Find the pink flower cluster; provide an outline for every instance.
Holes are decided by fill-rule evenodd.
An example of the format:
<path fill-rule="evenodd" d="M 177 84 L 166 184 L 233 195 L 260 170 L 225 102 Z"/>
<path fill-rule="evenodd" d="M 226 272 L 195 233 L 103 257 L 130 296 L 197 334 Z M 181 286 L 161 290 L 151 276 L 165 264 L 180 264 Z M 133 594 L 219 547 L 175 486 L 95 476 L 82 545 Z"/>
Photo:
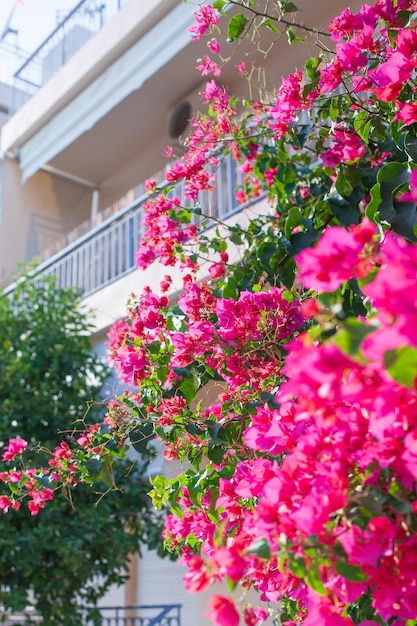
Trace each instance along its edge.
<path fill-rule="evenodd" d="M 20 507 L 20 503 L 16 495 L 29 498 L 28 503 L 28 507 L 32 515 L 36 515 L 40 509 L 44 507 L 46 502 L 53 498 L 53 490 L 47 487 L 41 487 L 38 483 L 36 476 L 37 471 L 33 468 L 29 469 L 17 469 L 14 466 L 11 470 L 0 472 L 0 482 L 11 487 L 11 495 L 0 495 L 0 508 L 5 515 L 11 508 L 17 511 Z M 28 446 L 28 442 L 19 437 L 10 440 L 4 448 L 7 451 L 2 454 L 2 461 L 10 463 L 22 455 Z M 20 495 L 19 491 L 24 491 Z"/>
<path fill-rule="evenodd" d="M 2 456 L 2 461 L 9 461 L 14 460 L 17 456 L 21 455 L 23 451 L 27 448 L 28 442 L 19 437 L 10 440 L 8 444 L 4 447 L 5 451 Z"/>
<path fill-rule="evenodd" d="M 171 345 L 170 368 L 183 368 L 201 359 L 229 384 L 232 389 L 247 384 L 259 389 L 263 381 L 278 374 L 282 358 L 282 344 L 299 329 L 303 322 L 298 301 L 288 301 L 283 296 L 283 289 L 272 288 L 266 293 L 242 292 L 238 300 L 215 299 L 206 284 L 198 285 L 185 279 L 185 293 L 180 299 L 180 306 L 188 318 L 184 332 L 176 332 L 168 329 L 164 315 L 169 300 L 164 296 L 159 298 L 147 288 L 139 300 L 131 301 L 128 320 L 115 323 L 109 333 L 109 354 L 123 381 L 137 384 L 151 374 L 153 370 L 151 355 L 147 351 L 147 345 L 159 338 Z"/>
<path fill-rule="evenodd" d="M 139 248 L 136 254 L 137 267 L 141 269 L 145 269 L 154 262 L 157 256 L 163 265 L 174 265 L 176 261 L 176 255 L 178 246 L 183 244 L 196 235 L 197 229 L 196 225 L 192 224 L 186 225 L 172 219 L 172 214 L 179 210 L 180 202 L 179 198 L 168 199 L 165 195 L 159 194 L 156 199 L 148 200 L 144 206 L 145 213 L 144 226 L 146 230 L 146 236 L 139 243 Z"/>
<path fill-rule="evenodd" d="M 352 278 L 362 278 L 368 274 L 373 264 L 373 243 L 377 230 L 374 224 L 365 219 L 361 224 L 350 232 L 341 227 L 328 228 L 323 234 L 315 248 L 306 249 L 298 255 L 297 260 L 301 268 L 299 278 L 307 287 L 320 293 L 334 291 L 339 288 L 342 283 Z"/>
<path fill-rule="evenodd" d="M 218 21 L 217 13 L 215 11 L 210 5 L 202 5 L 199 11 L 194 14 L 195 15 L 196 23 L 188 29 L 193 35 L 193 41 L 197 41 L 213 26 L 217 25 Z"/>
<path fill-rule="evenodd" d="M 203 318 L 189 320 L 186 332 L 170 334 L 174 349 L 171 362 L 174 366 L 183 367 L 192 363 L 197 359 L 203 359 L 206 365 L 214 369 L 228 384 L 231 389 L 248 384 L 255 388 L 259 388 L 264 380 L 277 375 L 281 366 L 281 343 L 287 340 L 303 323 L 298 301 L 289 302 L 283 298 L 283 289 L 273 288 L 268 292 L 256 293 L 242 292 L 238 300 L 228 299 L 218 299 L 212 309 L 212 313 L 217 317 L 215 323 Z M 180 305 L 188 315 L 188 307 L 182 298 Z"/>
<path fill-rule="evenodd" d="M 152 363 L 145 347 L 157 338 L 162 338 L 167 331 L 165 318 L 161 310 L 166 309 L 169 299 L 165 296 L 159 297 L 152 293 L 151 289 L 146 287 L 139 301 L 133 294 L 129 306 L 129 316 L 127 320 L 122 320 L 112 325 L 108 334 L 109 340 L 108 348 L 109 356 L 121 378 L 125 383 L 137 384 L 152 372 Z"/>
<path fill-rule="evenodd" d="M 417 506 L 417 390 L 397 383 L 386 369 L 382 353 L 389 347 L 383 334 L 393 332 L 402 339 L 398 345 L 416 346 L 416 311 L 412 289 L 417 272 L 417 247 L 389 234 L 376 249 L 374 227 L 367 222 L 349 232 L 332 227 L 316 249 L 300 254 L 301 274 L 320 291 L 332 290 L 358 272 L 364 277 L 363 250 L 370 245 L 365 267 L 372 270 L 371 255 L 380 267 L 374 278 L 363 287 L 376 309 L 370 334 L 361 347 L 367 360 L 346 355 L 334 340 L 320 345 L 304 333 L 291 342 L 283 371 L 286 378 L 276 397 L 279 408 L 258 405 L 242 435 L 250 454 L 242 451 L 232 477 L 220 477 L 215 504 L 225 537 L 220 546 L 216 525 L 210 521 L 211 494 L 207 493 L 196 507 L 184 490 L 181 502 L 183 516 L 169 515 L 165 532 L 172 546 L 179 545 L 191 534 L 201 542 L 201 557 L 185 552 L 183 558 L 190 569 L 184 580 L 189 591 L 200 591 L 225 578 L 258 588 L 263 601 L 275 603 L 284 595 L 300 603 L 300 621 L 310 626 L 314 624 L 354 626 L 350 618 L 340 616 L 348 605 L 371 591 L 373 608 L 384 621 L 396 618 L 398 626 L 417 615 L 417 540 L 414 523 Z M 279 289 L 265 294 L 242 294 L 238 301 L 220 300 L 215 306 L 219 324 L 216 330 L 207 322 L 195 322 L 198 338 L 211 343 L 215 334 L 223 341 L 232 341 L 236 347 L 240 337 L 259 339 L 260 301 L 263 311 L 278 310 Z M 238 623 L 232 600 L 218 595 L 212 600 L 209 615 L 217 625 Z M 350 270 L 333 261 L 330 265 L 325 249 L 337 239 L 339 255 L 350 260 Z M 305 582 L 309 568 L 317 570 L 323 590 L 318 591 Z M 259 556 L 253 548 L 262 540 L 268 547 L 270 558 Z M 312 545 L 321 546 L 320 571 Z M 298 309 L 294 309 L 292 330 L 299 327 Z M 295 562 L 303 574 L 292 573 Z M 379 358 L 370 358 L 379 346 Z M 230 390 L 234 380 L 226 377 Z M 280 334 L 280 323 L 273 332 Z M 283 331 L 286 337 L 291 324 Z"/>
<path fill-rule="evenodd" d="M 295 122 L 300 111 L 311 109 L 315 101 L 319 100 L 321 95 L 337 97 L 346 90 L 347 83 L 354 87 L 348 97 L 352 99 L 352 111 L 356 108 L 355 97 L 359 107 L 363 106 L 362 97 L 367 92 L 367 109 L 372 113 L 372 96 L 383 102 L 394 102 L 398 111 L 394 119 L 409 125 L 417 121 L 417 110 L 415 101 L 404 102 L 400 97 L 404 87 L 415 74 L 417 66 L 417 31 L 413 28 L 402 28 L 401 12 L 414 7 L 412 0 L 394 3 L 390 0 L 379 0 L 373 5 L 365 4 L 357 14 L 352 14 L 349 8 L 345 9 L 339 17 L 331 20 L 329 31 L 336 42 L 336 53 L 329 63 L 320 65 L 320 77 L 313 89 L 299 70 L 283 79 L 281 87 L 278 91 L 276 103 L 271 110 L 271 127 L 277 138 L 282 137 Z M 337 124 L 329 130 L 329 138 L 333 143 L 332 147 L 323 151 L 321 157 L 326 166 L 334 168 L 341 163 L 349 163 L 364 156 L 366 146 L 351 125 L 351 117 L 346 128 L 342 128 Z"/>

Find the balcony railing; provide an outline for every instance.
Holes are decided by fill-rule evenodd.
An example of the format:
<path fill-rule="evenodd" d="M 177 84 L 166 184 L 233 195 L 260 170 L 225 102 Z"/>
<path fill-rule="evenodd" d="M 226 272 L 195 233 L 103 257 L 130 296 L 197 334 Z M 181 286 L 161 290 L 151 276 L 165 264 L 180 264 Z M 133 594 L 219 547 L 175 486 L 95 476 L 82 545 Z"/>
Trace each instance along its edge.
<path fill-rule="evenodd" d="M 70 58 L 126 4 L 129 0 L 81 0 L 40 46 L 33 53 L 14 74 L 14 81 L 11 100 L 10 115 L 12 115 L 24 105 L 61 67 L 67 63 Z"/>
<path fill-rule="evenodd" d="M 108 607 L 100 608 L 101 620 L 100 626 L 181 626 L 181 604 L 173 605 L 150 605 L 122 607 Z"/>
<path fill-rule="evenodd" d="M 40 283 L 45 276 L 56 275 L 58 288 L 75 287 L 80 289 L 85 297 L 98 291 L 126 275 L 135 269 L 135 253 L 138 247 L 138 243 L 143 234 L 143 206 L 148 197 L 144 195 L 119 213 L 109 218 L 93 229 L 37 267 L 35 274 Z M 224 158 L 214 173 L 216 179 L 215 190 L 209 193 L 201 193 L 199 200 L 204 214 L 217 219 L 224 220 L 243 208 L 238 204 L 235 194 L 236 187 L 242 183 L 242 175 L 236 161 L 230 156 Z M 184 183 L 180 182 L 169 191 L 168 197 L 178 195 L 186 205 Z M 11 284 L 4 292 L 9 295 L 14 289 Z"/>
<path fill-rule="evenodd" d="M 7 85 L 11 87 L 14 81 L 14 76 L 16 72 L 29 57 L 30 53 L 15 45 L 10 44 L 8 41 L 4 40 L 0 42 L 0 83 Z"/>
<path fill-rule="evenodd" d="M 84 626 L 181 626 L 181 609 L 182 605 L 178 604 L 171 605 L 145 605 L 133 606 L 101 607 L 93 611 L 96 615 L 95 619 L 91 621 L 86 617 Z M 29 608 L 28 610 L 18 614 L 7 614 L 0 611 L 1 624 L 4 626 L 32 626 L 37 625 L 42 626 L 43 622 L 42 618 Z"/>

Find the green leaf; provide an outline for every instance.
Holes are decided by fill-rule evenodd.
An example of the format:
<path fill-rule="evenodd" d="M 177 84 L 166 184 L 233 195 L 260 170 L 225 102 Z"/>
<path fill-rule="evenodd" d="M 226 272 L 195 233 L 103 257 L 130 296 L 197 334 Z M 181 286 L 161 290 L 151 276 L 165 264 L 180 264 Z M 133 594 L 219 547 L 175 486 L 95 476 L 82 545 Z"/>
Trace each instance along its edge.
<path fill-rule="evenodd" d="M 318 67 L 320 64 L 322 60 L 320 57 L 311 57 L 306 63 L 305 67 L 307 76 L 312 82 L 314 82 L 316 78 L 320 76 L 319 72 L 318 71 Z"/>
<path fill-rule="evenodd" d="M 149 423 L 150 424 L 143 424 L 139 427 L 132 431 L 130 435 L 130 441 L 133 448 L 138 452 L 145 455 L 149 451 L 148 446 L 153 437 L 153 431 L 154 433 L 153 425 Z"/>
<path fill-rule="evenodd" d="M 411 132 L 407 132 L 404 139 L 404 148 L 406 152 L 410 158 L 413 163 L 417 163 L 417 137 L 413 134 Z"/>
<path fill-rule="evenodd" d="M 205 424 L 210 436 L 213 441 L 217 441 L 218 439 L 218 434 L 222 427 L 221 423 L 209 420 L 207 420 Z"/>
<path fill-rule="evenodd" d="M 172 512 L 180 518 L 182 518 L 183 514 L 183 508 L 179 505 L 178 500 L 180 494 L 183 486 L 182 475 L 181 475 L 175 479 L 171 481 L 170 486 L 171 487 L 168 498 L 170 509 L 171 507 Z M 195 501 L 195 493 L 192 489 L 190 484 L 190 489 L 189 491 L 191 499 Z"/>
<path fill-rule="evenodd" d="M 307 585 L 317 593 L 321 595 L 328 595 L 328 592 L 324 586 L 321 578 L 317 563 L 313 562 L 309 566 L 306 572 L 304 579 Z"/>
<path fill-rule="evenodd" d="M 272 20 L 268 18 L 264 18 L 259 25 L 260 26 L 266 27 L 278 34 L 280 33 L 280 31 Z"/>
<path fill-rule="evenodd" d="M 270 270 L 271 260 L 277 250 L 277 243 L 268 241 L 261 244 L 260 245 L 257 250 L 257 260 L 261 263 L 262 267 L 268 271 Z"/>
<path fill-rule="evenodd" d="M 232 276 L 226 280 L 222 288 L 222 297 L 225 299 L 233 298 L 234 300 L 237 296 L 238 292 L 236 281 Z"/>
<path fill-rule="evenodd" d="M 233 41 L 239 37 L 245 29 L 247 23 L 247 19 L 243 16 L 245 15 L 239 13 L 232 17 L 228 24 L 227 35 L 229 40 Z"/>
<path fill-rule="evenodd" d="M 336 97 L 331 99 L 330 107 L 329 109 L 329 113 L 330 117 L 333 122 L 336 122 L 340 113 L 341 105 L 341 99 L 340 97 Z"/>
<path fill-rule="evenodd" d="M 357 224 L 358 220 L 357 211 L 341 194 L 348 195 L 352 190 L 349 181 L 341 170 L 338 176 L 335 187 L 327 197 L 327 202 L 332 214 L 338 219 L 340 223 L 346 226 Z"/>
<path fill-rule="evenodd" d="M 223 446 L 219 445 L 214 445 L 216 446 L 209 447 L 207 454 L 207 455 L 209 459 L 210 460 L 217 465 L 219 465 L 222 463 L 226 450 Z"/>
<path fill-rule="evenodd" d="M 102 464 L 100 459 L 96 457 L 92 457 L 88 458 L 85 464 L 85 468 L 86 468 L 90 476 L 95 477 L 99 477 L 102 465 Z"/>
<path fill-rule="evenodd" d="M 146 349 L 152 354 L 157 355 L 155 354 L 159 354 L 161 346 L 161 344 L 159 340 L 155 340 L 146 345 Z"/>
<path fill-rule="evenodd" d="M 181 377 L 182 378 L 188 378 L 192 376 L 192 372 L 191 372 L 190 368 L 186 367 L 173 367 L 173 370 L 176 375 Z"/>
<path fill-rule="evenodd" d="M 415 241 L 416 237 L 414 233 L 414 228 L 416 224 L 416 217 L 415 204 L 410 202 L 400 202 L 395 199 L 395 195 L 409 179 L 408 167 L 406 163 L 394 162 L 390 162 L 383 166 L 379 171 L 377 175 L 377 182 L 371 189 L 371 199 L 366 210 L 366 216 L 375 221 L 375 217 L 379 215 L 380 220 L 392 225 L 395 232 L 411 240 Z"/>
<path fill-rule="evenodd" d="M 415 382 L 417 375 L 417 349 L 409 346 L 405 346 L 394 350 L 388 350 L 384 356 L 384 365 L 387 370 L 393 379 L 402 384 L 412 389 L 416 388 Z"/>
<path fill-rule="evenodd" d="M 247 553 L 254 554 L 260 558 L 269 559 L 271 558 L 271 554 L 269 542 L 265 539 L 261 539 L 254 542 L 247 548 Z"/>
<path fill-rule="evenodd" d="M 388 502 L 389 506 L 394 508 L 397 512 L 403 515 L 412 513 L 413 509 L 411 503 L 394 497 L 390 497 L 387 502 Z"/>
<path fill-rule="evenodd" d="M 353 356 L 357 354 L 364 339 L 376 329 L 372 326 L 366 325 L 362 323 L 354 317 L 350 317 L 343 321 L 343 330 L 336 335 L 335 340 L 338 346 L 346 353 Z"/>
<path fill-rule="evenodd" d="M 365 574 L 359 566 L 351 564 L 345 561 L 336 561 L 335 566 L 336 572 L 344 578 L 349 581 L 354 582 L 362 582 L 368 580 L 369 577 Z"/>
<path fill-rule="evenodd" d="M 193 374 L 189 377 L 183 379 L 179 386 L 180 390 L 184 396 L 188 404 L 195 398 L 197 391 L 198 387 L 198 383 L 197 379 Z"/>
<path fill-rule="evenodd" d="M 369 114 L 365 111 L 361 111 L 356 115 L 354 122 L 354 128 L 356 132 L 362 140 L 367 144 L 369 140 L 369 135 L 372 125 L 372 119 Z"/>
<path fill-rule="evenodd" d="M 320 233 L 316 231 L 308 230 L 307 231 L 295 233 L 294 235 L 291 235 L 290 241 L 291 241 L 293 252 L 291 253 L 295 256 L 304 249 L 312 246 L 320 237 Z"/>
<path fill-rule="evenodd" d="M 169 192 L 175 189 L 175 185 L 166 185 L 168 186 L 164 186 L 161 190 L 162 194 L 166 196 L 170 193 Z"/>
<path fill-rule="evenodd" d="M 212 5 L 213 8 L 219 12 L 222 13 L 225 6 L 226 6 L 227 2 L 227 0 L 215 0 Z"/>
<path fill-rule="evenodd" d="M 289 558 L 288 567 L 293 574 L 299 578 L 303 579 L 306 573 L 306 566 L 305 559 L 301 557 L 295 557 L 290 553 Z"/>
<path fill-rule="evenodd" d="M 298 42 L 306 43 L 306 39 L 297 35 L 295 31 L 295 28 L 291 26 L 286 30 L 289 45 L 293 45 L 294 43 L 300 41 Z"/>
<path fill-rule="evenodd" d="M 192 423 L 188 423 L 185 425 L 185 429 L 189 434 L 194 435 L 202 435 L 204 432 L 205 431 L 196 425 L 197 424 Z"/>
<path fill-rule="evenodd" d="M 299 12 L 300 10 L 293 2 L 289 1 L 281 1 L 280 3 L 279 1 L 279 6 L 280 10 L 284 13 L 288 13 Z"/>
<path fill-rule="evenodd" d="M 179 222 L 188 224 L 192 222 L 193 216 L 193 212 L 188 209 L 182 209 L 176 212 L 176 217 Z"/>
<path fill-rule="evenodd" d="M 356 279 L 351 279 L 343 288 L 342 293 L 343 297 L 342 304 L 342 312 L 338 313 L 338 319 L 343 319 L 361 316 L 367 316 L 367 309 L 364 303 L 364 296 L 359 287 Z"/>

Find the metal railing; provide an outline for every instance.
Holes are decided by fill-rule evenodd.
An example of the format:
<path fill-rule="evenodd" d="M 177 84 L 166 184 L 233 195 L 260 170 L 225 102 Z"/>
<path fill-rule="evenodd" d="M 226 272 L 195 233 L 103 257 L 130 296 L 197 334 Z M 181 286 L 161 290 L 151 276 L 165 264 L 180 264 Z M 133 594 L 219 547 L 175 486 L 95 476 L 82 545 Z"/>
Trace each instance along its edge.
<path fill-rule="evenodd" d="M 181 604 L 173 605 L 150 605 L 117 607 L 104 607 L 98 609 L 101 615 L 101 622 L 100 626 L 181 626 Z"/>
<path fill-rule="evenodd" d="M 12 115 L 24 105 L 45 83 L 49 81 L 68 60 L 130 0 L 81 0 L 52 32 L 48 37 L 31 55 L 15 73 L 10 108 L 10 115 Z"/>
<path fill-rule="evenodd" d="M 98 291 L 133 271 L 136 267 L 135 256 L 139 241 L 143 234 L 143 206 L 148 197 L 144 195 L 117 214 L 109 218 L 93 229 L 37 267 L 35 274 L 40 283 L 44 277 L 55 275 L 57 279 L 57 286 L 61 288 L 78 287 L 85 297 Z M 214 191 L 201 193 L 199 200 L 204 214 L 219 220 L 224 220 L 243 208 L 237 201 L 235 194 L 236 187 L 242 183 L 242 174 L 236 161 L 229 156 L 222 159 L 219 165 L 213 173 L 216 179 Z M 176 195 L 182 199 L 182 204 L 186 205 L 184 183 L 181 181 L 168 192 L 168 197 Z M 5 294 L 11 294 L 15 285 L 11 285 L 5 289 Z"/>
<path fill-rule="evenodd" d="M 0 83 L 7 85 L 11 87 L 13 84 L 15 73 L 29 57 L 30 53 L 15 45 L 13 45 L 4 40 L 0 42 Z"/>
<path fill-rule="evenodd" d="M 89 617 L 85 617 L 84 626 L 181 626 L 181 609 L 182 605 L 178 604 L 170 605 L 146 605 L 130 606 L 100 607 L 91 611 L 96 616 L 90 621 Z M 43 625 L 43 619 L 32 609 L 30 608 L 18 614 L 8 614 L 0 611 L 0 623 L 4 626 L 26 626 Z"/>

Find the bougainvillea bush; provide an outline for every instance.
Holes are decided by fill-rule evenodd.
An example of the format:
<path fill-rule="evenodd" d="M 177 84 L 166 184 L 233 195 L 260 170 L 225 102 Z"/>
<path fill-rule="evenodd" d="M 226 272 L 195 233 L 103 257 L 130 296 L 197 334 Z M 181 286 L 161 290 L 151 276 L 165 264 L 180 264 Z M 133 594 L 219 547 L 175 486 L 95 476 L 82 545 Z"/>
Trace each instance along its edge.
<path fill-rule="evenodd" d="M 166 544 L 189 568 L 184 580 L 188 592 L 200 592 L 221 581 L 228 586 L 223 595 L 212 595 L 208 615 L 217 626 L 258 625 L 272 615 L 288 626 L 298 624 L 332 626 L 411 626 L 417 623 L 417 348 L 415 290 L 417 280 L 416 215 L 417 189 L 417 104 L 415 100 L 417 57 L 416 3 L 410 0 L 379 0 L 354 14 L 348 9 L 331 21 L 327 36 L 297 22 L 297 7 L 291 2 L 271 1 L 218 0 L 200 4 L 191 34 L 195 40 L 208 37 L 208 54 L 198 61 L 199 71 L 209 79 L 201 95 L 210 112 L 195 121 L 183 156 L 166 173 L 168 183 L 185 182 L 187 203 L 149 180 L 144 233 L 137 255 L 139 269 L 158 261 L 169 269 L 158 293 L 149 288 L 129 300 L 127 317 L 109 331 L 109 354 L 117 370 L 131 390 L 111 403 L 106 419 L 109 433 L 91 432 L 69 473 L 75 482 L 86 472 L 85 458 L 107 458 L 116 443 L 121 448 L 129 438 L 143 452 L 155 436 L 163 445 L 166 459 L 179 459 L 187 469 L 172 480 L 156 476 L 151 493 L 156 508 L 169 507 L 164 534 Z M 277 94 L 264 89 L 258 100 L 238 102 L 221 83 L 221 70 L 229 55 L 238 60 L 241 40 L 250 41 L 257 55 L 266 32 L 270 41 L 285 35 L 293 46 L 310 36 L 319 40 L 318 55 L 283 80 Z M 245 179 L 236 194 L 243 207 L 251 205 L 250 220 L 213 225 L 199 199 L 215 187 L 214 170 L 228 154 L 239 163 Z M 183 271 L 182 291 L 177 300 L 171 297 L 171 267 Z M 253 74 L 248 47 L 236 70 L 250 79 Z M 247 590 L 257 589 L 260 603 L 250 606 L 245 599 Z M 9 446 L 3 459 L 13 465 L 20 454 Z M 66 480 L 64 470 L 52 478 L 52 486 Z M 270 207 L 256 216 L 256 199 Z"/>

